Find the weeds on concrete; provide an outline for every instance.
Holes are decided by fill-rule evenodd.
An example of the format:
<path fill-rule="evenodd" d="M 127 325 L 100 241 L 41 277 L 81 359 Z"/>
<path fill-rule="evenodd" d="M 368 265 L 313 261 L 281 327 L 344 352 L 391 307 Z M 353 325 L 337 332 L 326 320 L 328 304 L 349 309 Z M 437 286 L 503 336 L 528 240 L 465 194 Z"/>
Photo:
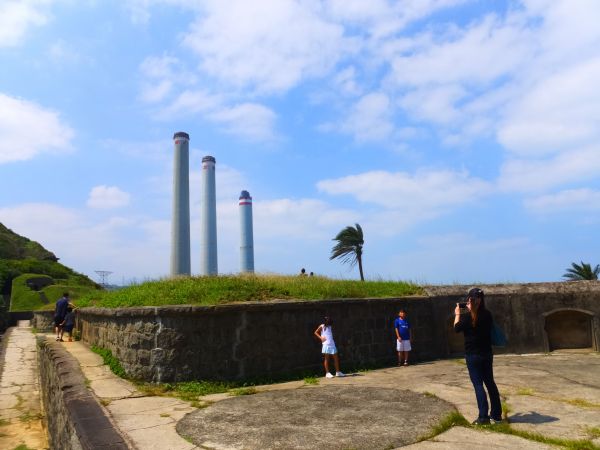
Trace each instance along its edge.
<path fill-rule="evenodd" d="M 534 391 L 532 388 L 524 387 L 523 388 L 519 388 L 516 392 L 517 395 L 528 396 L 532 396 L 534 395 Z"/>
<path fill-rule="evenodd" d="M 512 428 L 509 423 L 501 423 L 482 427 L 487 430 L 512 435 L 517 436 L 528 440 L 561 447 L 571 450 L 600 450 L 600 448 L 590 440 L 574 440 L 550 437 L 535 433 Z"/>
<path fill-rule="evenodd" d="M 576 399 L 569 399 L 563 400 L 567 403 L 575 406 L 587 408 L 600 408 L 600 404 L 587 401 L 587 400 L 579 398 L 574 398 Z"/>
<path fill-rule="evenodd" d="M 232 382 L 210 381 L 189 381 L 191 382 L 167 383 L 150 383 L 142 382 L 136 383 L 137 389 L 149 396 L 170 396 L 179 398 L 185 401 L 197 401 L 199 397 L 212 394 L 227 392 L 232 389 L 243 387 L 236 383 Z"/>
<path fill-rule="evenodd" d="M 110 370 L 116 375 L 122 378 L 127 378 L 127 375 L 120 362 L 115 356 L 113 356 L 110 350 L 95 346 L 91 346 L 91 350 L 101 356 L 105 364 L 109 366 Z"/>
<path fill-rule="evenodd" d="M 470 427 L 469 422 L 457 411 L 452 411 L 443 418 L 438 424 L 433 427 L 429 433 L 418 438 L 417 442 L 428 440 L 442 433 L 455 426 L 459 426 Z"/>
<path fill-rule="evenodd" d="M 19 415 L 19 420 L 24 423 L 30 422 L 36 420 L 41 420 L 44 416 L 40 413 L 32 414 L 29 412 L 25 412 L 25 413 L 20 416 Z"/>
<path fill-rule="evenodd" d="M 24 444 L 22 444 L 12 449 L 15 450 L 36 450 L 34 449 L 33 449 Z"/>
<path fill-rule="evenodd" d="M 258 390 L 254 387 L 243 387 L 239 388 L 233 389 L 229 391 L 231 395 L 236 396 L 252 395 L 258 393 Z"/>
<path fill-rule="evenodd" d="M 304 378 L 304 383 L 310 385 L 317 385 L 319 384 L 319 380 L 317 377 L 313 376 L 308 376 Z"/>
<path fill-rule="evenodd" d="M 586 426 L 585 428 L 585 432 L 593 439 L 600 438 L 600 427 L 592 427 Z"/>
<path fill-rule="evenodd" d="M 10 424 L 10 421 L 2 418 L 0 418 L 0 426 L 6 426 Z"/>
<path fill-rule="evenodd" d="M 162 413 L 161 412 L 160 417 L 166 417 L 164 418 L 168 417 L 171 417 L 170 414 L 166 413 Z"/>

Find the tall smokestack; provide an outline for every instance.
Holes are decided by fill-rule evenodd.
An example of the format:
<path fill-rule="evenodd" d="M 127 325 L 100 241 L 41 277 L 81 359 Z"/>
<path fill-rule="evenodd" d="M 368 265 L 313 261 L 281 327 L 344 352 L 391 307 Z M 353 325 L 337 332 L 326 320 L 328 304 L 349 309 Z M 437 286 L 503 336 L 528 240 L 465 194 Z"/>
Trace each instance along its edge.
<path fill-rule="evenodd" d="M 243 273 L 254 273 L 254 268 L 253 234 L 252 198 L 247 190 L 243 190 L 240 195 L 239 199 L 240 221 L 240 271 Z"/>
<path fill-rule="evenodd" d="M 171 276 L 190 275 L 190 219 L 189 196 L 189 135 L 184 132 L 176 132 L 173 137 L 174 143 L 174 161 L 173 194 L 172 235 L 171 250 Z"/>
<path fill-rule="evenodd" d="M 201 208 L 201 275 L 218 275 L 217 252 L 217 232 L 216 209 L 215 167 L 216 159 L 211 156 L 205 156 L 202 160 L 202 185 Z"/>

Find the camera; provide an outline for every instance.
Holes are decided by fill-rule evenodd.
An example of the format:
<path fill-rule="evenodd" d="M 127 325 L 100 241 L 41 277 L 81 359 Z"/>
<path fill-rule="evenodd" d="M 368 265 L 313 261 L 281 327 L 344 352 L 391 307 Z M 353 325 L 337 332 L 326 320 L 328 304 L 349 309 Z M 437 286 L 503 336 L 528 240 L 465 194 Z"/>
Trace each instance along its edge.
<path fill-rule="evenodd" d="M 467 307 L 467 302 L 459 302 L 458 305 L 460 309 L 466 309 Z"/>

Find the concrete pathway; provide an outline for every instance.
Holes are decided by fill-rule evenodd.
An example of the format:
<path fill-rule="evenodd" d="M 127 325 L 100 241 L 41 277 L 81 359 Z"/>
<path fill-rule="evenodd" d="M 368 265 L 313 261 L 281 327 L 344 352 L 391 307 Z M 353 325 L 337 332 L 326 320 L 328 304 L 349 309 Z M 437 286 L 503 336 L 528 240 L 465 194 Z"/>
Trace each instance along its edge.
<path fill-rule="evenodd" d="M 80 342 L 63 342 L 64 346 L 80 363 L 83 374 L 90 382 L 90 387 L 95 394 L 106 407 L 116 425 L 128 439 L 139 450 L 167 449 L 172 450 L 192 450 L 198 448 L 177 434 L 175 428 L 177 423 L 184 415 L 195 410 L 189 403 L 169 397 L 146 396 L 137 390 L 133 384 L 114 375 L 104 363 L 101 357 L 90 350 L 88 346 Z"/>
<path fill-rule="evenodd" d="M 495 358 L 495 376 L 504 401 L 510 409 L 508 416 L 512 428 L 562 439 L 590 439 L 600 449 L 600 354 L 591 352 L 555 352 L 547 355 L 502 355 Z M 105 406 L 116 424 L 138 450 L 155 449 L 191 450 L 200 448 L 177 434 L 176 425 L 189 413 L 197 411 L 186 402 L 171 397 L 149 397 L 138 391 L 134 385 L 115 376 L 103 363 L 101 358 L 80 342 L 64 342 L 64 347 L 80 362 L 83 373 L 90 382 L 90 387 Z M 319 379 L 319 385 L 309 387 L 317 391 L 324 386 L 401 389 L 438 397 L 452 404 L 469 421 L 477 415 L 474 395 L 463 360 L 444 360 L 403 367 L 368 371 L 344 378 Z M 415 450 L 502 449 L 515 448 L 538 449 L 555 448 L 531 440 L 481 429 L 455 427 L 429 440 L 408 446 Z M 308 387 L 303 381 L 256 387 L 259 393 L 242 399 L 226 394 L 207 395 L 199 400 L 212 402 L 228 401 L 230 405 L 244 404 L 246 408 L 252 408 L 250 399 L 261 395 L 262 391 L 274 391 L 304 389 Z M 21 346 L 28 338 L 36 345 L 29 330 L 21 330 L 17 341 Z M 213 436 L 210 448 L 227 449 L 226 439 L 221 442 Z M 204 411 L 208 413 L 224 409 L 208 406 Z M 354 427 L 366 426 L 364 421 L 348 425 Z M 228 434 L 235 432 L 235 426 L 227 427 Z M 11 403 L 7 397 L 2 399 L 2 405 Z M 18 376 L 20 382 L 32 380 Z M 0 439 L 0 448 L 15 448 L 3 445 Z M 11 404 L 14 410 L 17 401 L 13 399 Z M 31 443 L 30 448 L 43 448 Z M 305 427 L 315 426 L 307 421 Z M 17 386 L 10 382 L 9 389 Z M 23 424 L 31 427 L 30 421 Z"/>
<path fill-rule="evenodd" d="M 0 449 L 13 449 L 23 445 L 30 449 L 44 449 L 48 448 L 46 432 L 43 426 L 43 417 L 41 405 L 36 348 L 36 340 L 28 321 L 20 321 L 18 327 L 9 328 L 3 337 L 6 346 L 0 383 Z"/>

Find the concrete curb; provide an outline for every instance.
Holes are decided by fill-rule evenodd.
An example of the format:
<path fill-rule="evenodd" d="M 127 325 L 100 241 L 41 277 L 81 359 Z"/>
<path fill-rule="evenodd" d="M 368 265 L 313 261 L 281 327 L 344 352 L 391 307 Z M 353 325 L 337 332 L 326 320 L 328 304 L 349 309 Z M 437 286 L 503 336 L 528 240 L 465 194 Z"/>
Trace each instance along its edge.
<path fill-rule="evenodd" d="M 40 365 L 41 387 L 47 417 L 51 448 L 94 449 L 126 449 L 130 448 L 126 441 L 110 420 L 108 415 L 88 388 L 77 360 L 72 356 L 58 343 L 50 340 L 45 337 L 38 337 L 38 356 Z"/>

